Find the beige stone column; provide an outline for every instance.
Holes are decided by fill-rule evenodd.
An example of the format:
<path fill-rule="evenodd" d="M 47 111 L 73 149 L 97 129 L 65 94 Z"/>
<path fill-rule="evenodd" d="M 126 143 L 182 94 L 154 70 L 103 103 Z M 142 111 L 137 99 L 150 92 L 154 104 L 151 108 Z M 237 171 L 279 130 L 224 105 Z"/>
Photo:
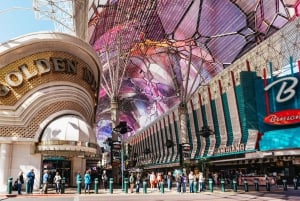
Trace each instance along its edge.
<path fill-rule="evenodd" d="M 4 144 L 0 144 L 0 192 L 5 192 L 7 189 L 7 182 L 9 177 L 13 175 L 11 175 L 11 169 L 12 151 L 12 145 L 10 144 L 2 143 Z"/>

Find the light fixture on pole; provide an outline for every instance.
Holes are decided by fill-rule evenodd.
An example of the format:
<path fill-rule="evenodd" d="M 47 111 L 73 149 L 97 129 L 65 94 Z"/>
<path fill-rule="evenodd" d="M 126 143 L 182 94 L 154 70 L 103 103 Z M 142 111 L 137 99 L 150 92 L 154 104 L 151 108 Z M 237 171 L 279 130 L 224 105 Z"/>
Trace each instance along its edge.
<path fill-rule="evenodd" d="M 118 133 L 120 138 L 121 138 L 121 168 L 122 184 L 122 191 L 124 191 L 124 167 L 125 169 L 124 160 L 124 148 L 123 135 L 127 133 L 132 131 L 132 128 L 131 128 L 127 126 L 127 122 L 125 121 L 120 121 L 119 125 L 117 125 L 114 129 L 113 127 L 113 132 L 114 132 Z"/>

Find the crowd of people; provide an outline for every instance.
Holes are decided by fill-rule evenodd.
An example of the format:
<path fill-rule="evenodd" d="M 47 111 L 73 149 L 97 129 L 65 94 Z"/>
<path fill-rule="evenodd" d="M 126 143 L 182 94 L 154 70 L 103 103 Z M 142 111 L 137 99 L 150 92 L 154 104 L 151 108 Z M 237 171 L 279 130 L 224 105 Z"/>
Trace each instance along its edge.
<path fill-rule="evenodd" d="M 230 183 L 231 176 L 220 175 L 216 172 L 207 175 L 207 179 L 202 172 L 190 170 L 188 171 L 185 170 L 183 171 L 172 170 L 174 171 L 161 172 L 163 171 L 141 172 L 128 172 L 124 175 L 128 180 L 129 187 L 130 193 L 139 193 L 141 188 L 143 187 L 143 183 L 146 182 L 151 191 L 161 190 L 162 184 L 167 191 L 171 191 L 175 186 L 177 192 L 180 193 L 190 192 L 191 193 L 200 192 L 205 190 L 205 182 L 209 178 L 213 179 L 214 185 L 220 184 L 220 176 Z M 102 170 L 101 174 L 93 175 L 91 169 L 87 169 L 81 176 L 81 172 L 78 172 L 76 176 L 76 184 L 80 183 L 84 189 L 84 193 L 90 193 L 91 187 L 96 178 L 98 178 L 99 188 L 108 189 L 108 181 L 111 176 L 110 174 L 107 174 L 106 170 Z M 46 194 L 48 193 L 49 182 L 54 185 L 56 193 L 61 193 L 62 187 L 62 177 L 58 171 L 56 171 L 55 176 L 49 174 L 48 170 L 44 170 L 42 177 L 42 183 L 40 192 Z M 21 170 L 15 182 L 15 187 L 19 194 L 23 193 L 22 192 L 22 186 L 25 180 L 28 182 L 28 192 L 32 194 L 35 180 L 35 176 L 34 169 L 31 169 L 23 178 L 23 173 Z M 51 182 L 49 181 L 51 176 Z M 119 182 L 115 182 L 116 185 Z"/>

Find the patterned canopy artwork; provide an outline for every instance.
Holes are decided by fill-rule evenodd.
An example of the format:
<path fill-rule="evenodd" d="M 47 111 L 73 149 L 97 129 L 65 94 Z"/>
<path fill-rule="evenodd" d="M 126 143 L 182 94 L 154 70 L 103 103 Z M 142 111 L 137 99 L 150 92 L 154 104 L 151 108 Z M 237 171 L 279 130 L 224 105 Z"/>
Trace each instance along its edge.
<path fill-rule="evenodd" d="M 120 121 L 125 121 L 134 130 L 126 135 L 131 136 L 177 105 L 188 100 L 199 86 L 207 82 L 236 60 L 281 28 L 299 14 L 300 1 L 294 0 L 249 0 L 245 1 L 239 0 L 95 0 L 90 2 L 88 32 L 89 42 L 97 52 L 102 65 L 102 84 L 99 91 L 99 104 L 97 110 L 97 116 L 98 140 L 104 140 L 111 135 L 112 127 L 110 109 L 110 100 L 117 97 L 119 101 Z"/>

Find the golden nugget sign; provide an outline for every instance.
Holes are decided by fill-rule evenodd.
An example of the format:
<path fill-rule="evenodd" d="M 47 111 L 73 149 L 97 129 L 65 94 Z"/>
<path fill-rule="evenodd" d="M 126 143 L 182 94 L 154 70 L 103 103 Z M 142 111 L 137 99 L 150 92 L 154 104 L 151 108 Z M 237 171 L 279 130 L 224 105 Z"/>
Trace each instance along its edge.
<path fill-rule="evenodd" d="M 62 58 L 52 57 L 48 59 L 38 59 L 34 61 L 34 68 L 30 70 L 27 64 L 25 63 L 18 67 L 18 69 L 7 72 L 4 76 L 5 83 L 0 83 L 0 97 L 4 97 L 8 95 L 11 89 L 19 87 L 24 83 L 24 79 L 28 81 L 38 76 L 43 76 L 49 74 L 50 72 L 61 73 L 72 74 L 77 75 L 77 66 L 78 62 L 73 60 Z M 91 86 L 92 90 L 96 92 L 97 86 L 97 82 L 94 77 L 93 73 L 87 68 L 85 67 L 83 71 L 82 79 Z"/>

